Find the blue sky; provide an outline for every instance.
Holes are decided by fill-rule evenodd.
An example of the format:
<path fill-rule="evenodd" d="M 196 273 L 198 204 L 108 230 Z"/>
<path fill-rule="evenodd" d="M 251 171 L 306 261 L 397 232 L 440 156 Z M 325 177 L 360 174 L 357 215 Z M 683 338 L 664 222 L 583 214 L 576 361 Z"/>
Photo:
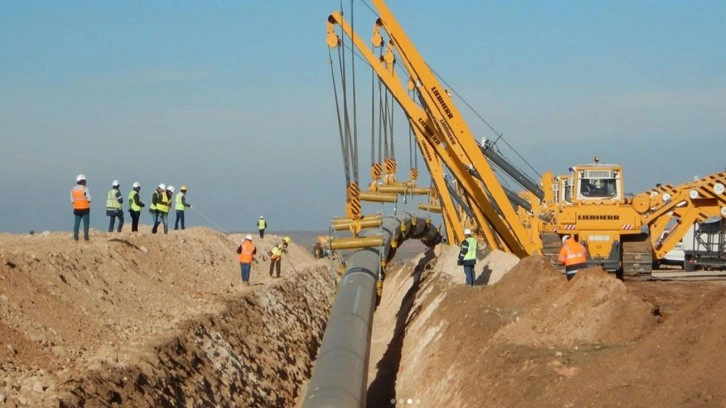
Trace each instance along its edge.
<path fill-rule="evenodd" d="M 132 182 L 142 182 L 142 196 L 148 203 L 153 186 L 161 183 L 189 186 L 188 200 L 199 212 L 188 213 L 187 225 L 206 225 L 232 231 L 252 229 L 259 214 L 267 217 L 273 230 L 326 230 L 331 217 L 344 214 L 344 182 L 325 36 L 326 15 L 342 6 L 339 1 L 248 0 L 231 2 L 165 1 L 0 1 L 0 137 L 4 159 L 0 163 L 0 231 L 18 232 L 71 229 L 72 218 L 68 195 L 78 172 L 87 175 L 93 196 L 92 227 L 106 230 L 105 195 L 113 179 L 119 179 L 125 196 Z M 681 183 L 726 168 L 726 1 L 659 2 L 653 1 L 516 2 L 390 0 L 389 6 L 430 65 L 537 170 L 564 173 L 571 164 L 590 162 L 593 156 L 624 164 L 628 191 L 640 192 L 657 183 Z M 360 2 L 355 0 L 356 29 L 367 39 L 375 16 Z M 477 137 L 494 135 L 459 103 Z M 408 153 L 399 149 L 400 179 L 407 178 Z M 367 161 L 362 160 L 361 174 L 367 174 Z M 364 87 L 370 76 L 359 74 Z"/>

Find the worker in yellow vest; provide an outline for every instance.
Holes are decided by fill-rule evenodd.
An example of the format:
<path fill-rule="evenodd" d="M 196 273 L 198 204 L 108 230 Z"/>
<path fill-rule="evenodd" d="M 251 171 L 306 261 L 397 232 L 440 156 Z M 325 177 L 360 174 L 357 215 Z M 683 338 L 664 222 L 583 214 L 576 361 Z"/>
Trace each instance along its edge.
<path fill-rule="evenodd" d="M 70 192 L 70 198 L 73 206 L 74 222 L 73 237 L 75 242 L 79 240 L 79 232 L 81 220 L 83 222 L 84 228 L 84 240 L 89 241 L 90 204 L 92 199 L 90 191 L 86 186 L 87 181 L 85 175 L 79 174 L 76 178 L 76 184 Z"/>
<path fill-rule="evenodd" d="M 268 253 L 270 259 L 269 274 L 271 278 L 273 275 L 273 269 L 276 273 L 275 277 L 278 278 L 280 277 L 281 269 L 281 258 L 283 253 L 286 253 L 288 245 L 291 241 L 289 237 L 284 237 L 284 239 L 278 242 Z"/>
<path fill-rule="evenodd" d="M 465 237 L 460 250 L 457 263 L 463 266 L 466 278 L 466 284 L 469 286 L 474 286 L 475 280 L 475 273 L 474 268 L 476 263 L 478 242 L 472 235 L 472 231 L 469 229 L 465 229 L 464 233 Z"/>
<path fill-rule="evenodd" d="M 162 183 L 153 191 L 151 199 L 151 203 L 149 209 L 152 216 L 152 226 L 158 225 L 159 213 L 157 207 L 157 203 L 159 202 L 161 195 L 165 193 L 166 189 L 166 184 Z"/>
<path fill-rule="evenodd" d="M 168 186 L 165 191 L 158 194 L 157 197 L 156 210 L 158 214 L 158 218 L 157 221 L 152 228 L 152 234 L 156 234 L 158 230 L 159 225 L 163 223 L 164 234 L 168 234 L 168 215 L 172 199 L 174 192 L 174 186 Z"/>
<path fill-rule="evenodd" d="M 141 210 L 145 205 L 140 199 L 140 192 L 141 186 L 139 182 L 134 182 L 131 190 L 128 197 L 129 213 L 132 219 L 132 223 L 131 232 L 138 232 L 138 225 L 140 217 Z"/>
<path fill-rule="evenodd" d="M 120 184 L 118 180 L 114 180 L 112 183 L 112 188 L 107 192 L 106 215 L 110 217 L 108 232 L 113 232 L 115 221 L 117 217 L 119 221 L 117 232 L 121 233 L 124 222 L 123 211 L 122 206 L 123 202 L 123 198 L 120 192 Z"/>
<path fill-rule="evenodd" d="M 185 209 L 193 207 L 186 202 L 186 196 L 187 188 L 184 184 L 180 188 L 180 192 L 176 195 L 175 202 L 175 210 L 176 216 L 174 229 L 178 231 L 181 222 L 181 229 L 184 230 L 185 228 Z"/>
<path fill-rule="evenodd" d="M 259 232 L 259 235 L 261 239 L 264 238 L 264 234 L 265 230 L 267 227 L 267 223 L 263 216 L 261 215 L 257 223 L 258 228 Z"/>

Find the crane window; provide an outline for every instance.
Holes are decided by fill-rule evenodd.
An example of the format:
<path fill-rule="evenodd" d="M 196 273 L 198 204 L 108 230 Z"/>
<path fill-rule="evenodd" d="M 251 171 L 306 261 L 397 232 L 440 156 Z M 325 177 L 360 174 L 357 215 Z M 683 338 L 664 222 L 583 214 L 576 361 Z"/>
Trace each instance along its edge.
<path fill-rule="evenodd" d="M 617 180 L 613 178 L 604 179 L 598 178 L 584 178 L 586 179 L 581 179 L 580 190 L 581 195 L 588 198 L 614 198 L 617 194 Z"/>

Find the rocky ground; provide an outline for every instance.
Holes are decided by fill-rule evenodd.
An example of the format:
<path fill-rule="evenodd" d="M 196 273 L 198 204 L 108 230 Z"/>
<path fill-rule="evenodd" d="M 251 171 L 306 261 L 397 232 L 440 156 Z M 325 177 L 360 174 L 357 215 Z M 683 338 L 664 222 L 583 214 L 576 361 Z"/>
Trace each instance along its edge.
<path fill-rule="evenodd" d="M 369 378 L 368 406 L 375 407 L 397 405 L 439 407 L 726 407 L 726 313 L 726 286 L 723 281 L 699 282 L 620 281 L 598 268 L 585 270 L 570 282 L 552 268 L 543 257 L 529 257 L 520 261 L 510 255 L 499 252 L 491 253 L 477 266 L 478 286 L 465 287 L 463 271 L 455 266 L 456 249 L 440 249 L 388 277 L 381 305 L 376 315 Z"/>
<path fill-rule="evenodd" d="M 251 287 L 242 286 L 235 250 L 242 235 L 227 236 L 205 228 L 193 228 L 164 235 L 151 235 L 145 227 L 140 234 L 109 234 L 93 232 L 89 243 L 74 243 L 68 233 L 47 233 L 23 236 L 0 234 L 0 406 L 60 406 L 64 407 L 143 406 L 290 406 L 297 399 L 300 385 L 309 376 L 323 330 L 334 286 L 325 261 L 313 260 L 304 249 L 293 244 L 283 260 L 281 279 L 269 278 L 263 256 L 280 237 L 271 235 L 254 239 L 259 248 L 258 263 L 253 265 Z"/>
<path fill-rule="evenodd" d="M 286 407 L 298 405 L 314 363 L 334 293 L 336 277 L 330 261 L 312 259 L 308 245 L 292 244 L 284 260 L 282 279 L 269 278 L 264 254 L 281 236 L 254 237 L 260 250 L 249 287 L 242 286 L 235 250 L 241 237 L 199 227 L 153 236 L 144 226 L 141 233 L 107 234 L 93 231 L 90 243 L 74 243 L 68 233 L 25 235 L 0 234 L 0 406 L 65 407 L 243 407 Z M 477 286 L 467 288 L 453 248 L 440 247 L 390 267 L 373 329 L 367 406 L 476 407 L 617 407 L 726 407 L 726 313 L 726 286 L 723 281 L 687 282 L 622 282 L 598 269 L 588 269 L 569 282 L 540 256 L 520 260 L 498 251 L 483 256 L 477 266 Z M 401 257 L 423 250 L 422 246 L 407 242 Z"/>

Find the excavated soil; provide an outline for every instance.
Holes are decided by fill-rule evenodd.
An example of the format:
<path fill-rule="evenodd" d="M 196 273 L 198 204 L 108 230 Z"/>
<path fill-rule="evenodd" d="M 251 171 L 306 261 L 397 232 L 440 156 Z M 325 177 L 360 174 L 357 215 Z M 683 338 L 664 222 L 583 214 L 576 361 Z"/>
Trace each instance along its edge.
<path fill-rule="evenodd" d="M 283 259 L 281 279 L 269 278 L 263 256 L 280 237 L 266 236 L 264 240 L 256 239 L 259 263 L 253 264 L 251 286 L 242 286 L 236 248 L 242 235 L 224 235 L 205 228 L 193 228 L 164 235 L 151 235 L 145 227 L 141 233 L 104 234 L 93 231 L 89 243 L 74 243 L 68 233 L 46 233 L 30 236 L 0 235 L 0 406 L 65 407 L 130 407 L 291 406 L 299 396 L 302 384 L 309 376 L 323 332 L 335 284 L 324 261 L 313 260 L 306 250 L 292 244 Z"/>
<path fill-rule="evenodd" d="M 259 263 L 252 265 L 252 286 L 242 286 L 235 251 L 241 235 L 226 235 L 201 227 L 152 236 L 144 226 L 141 233 L 107 234 L 93 231 L 90 243 L 73 243 L 68 233 L 45 233 L 31 236 L 0 234 L 0 407 L 286 407 L 298 405 L 312 369 L 334 293 L 336 279 L 327 260 L 313 260 L 308 249 L 293 243 L 283 261 L 282 279 L 269 278 L 262 256 L 280 237 L 254 238 L 260 250 Z M 465 287 L 463 270 L 456 266 L 456 248 L 439 247 L 389 269 L 373 326 L 367 402 L 370 407 L 403 406 L 442 407 L 726 407 L 726 285 L 722 282 L 622 282 L 596 268 L 583 271 L 569 282 L 542 257 L 517 258 L 501 252 L 483 253 L 476 269 L 477 286 Z"/>
<path fill-rule="evenodd" d="M 457 248 L 446 248 L 422 256 L 402 269 L 388 274 L 383 297 L 375 318 L 369 375 L 368 406 L 475 407 L 726 407 L 726 312 L 726 286 L 723 281 L 705 282 L 621 282 L 597 267 L 582 271 L 570 282 L 552 268 L 544 257 L 529 257 L 520 261 L 508 254 L 493 252 L 481 260 L 476 268 L 479 283 L 473 287 L 464 286 L 464 272 L 456 264 Z"/>

